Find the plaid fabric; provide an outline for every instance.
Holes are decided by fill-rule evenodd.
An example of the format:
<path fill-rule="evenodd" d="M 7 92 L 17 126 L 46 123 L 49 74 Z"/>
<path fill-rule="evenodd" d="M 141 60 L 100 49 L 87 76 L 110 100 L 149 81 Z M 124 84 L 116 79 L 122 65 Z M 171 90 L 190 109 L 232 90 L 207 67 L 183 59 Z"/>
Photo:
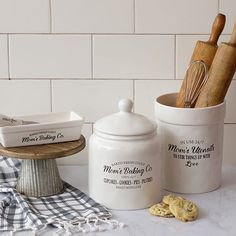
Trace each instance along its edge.
<path fill-rule="evenodd" d="M 20 160 L 3 157 L 0 157 L 0 192 L 6 195 L 0 203 L 0 231 L 4 231 L 8 230 L 12 231 L 29 230 L 38 231 L 39 232 L 45 229 L 49 224 L 67 232 L 87 232 L 104 230 L 107 228 L 115 228 L 123 225 L 115 220 L 111 220 L 111 213 L 104 207 L 97 203 L 86 195 L 86 194 L 66 183 L 65 184 L 65 191 L 64 193 L 48 197 L 42 197 L 38 198 L 32 197 L 28 197 L 17 192 L 14 186 L 15 186 L 21 164 Z"/>

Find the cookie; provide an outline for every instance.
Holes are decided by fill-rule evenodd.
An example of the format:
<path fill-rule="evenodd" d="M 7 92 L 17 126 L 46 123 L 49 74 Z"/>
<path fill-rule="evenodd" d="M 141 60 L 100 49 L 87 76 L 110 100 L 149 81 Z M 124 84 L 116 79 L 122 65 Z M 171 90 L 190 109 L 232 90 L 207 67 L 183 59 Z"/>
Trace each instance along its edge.
<path fill-rule="evenodd" d="M 192 202 L 184 199 L 176 198 L 176 199 L 170 202 L 169 208 L 172 214 L 178 219 L 185 222 L 188 221 L 192 221 L 196 219 L 198 215 L 198 207 Z"/>
<path fill-rule="evenodd" d="M 164 203 L 158 203 L 149 208 L 149 212 L 153 215 L 157 216 L 168 217 L 166 218 L 174 217 L 174 216 L 171 212 L 168 205 Z"/>
<path fill-rule="evenodd" d="M 171 202 L 177 199 L 184 199 L 184 198 L 170 194 L 165 196 L 164 196 L 162 200 L 163 202 L 164 203 L 168 205 L 170 205 Z"/>

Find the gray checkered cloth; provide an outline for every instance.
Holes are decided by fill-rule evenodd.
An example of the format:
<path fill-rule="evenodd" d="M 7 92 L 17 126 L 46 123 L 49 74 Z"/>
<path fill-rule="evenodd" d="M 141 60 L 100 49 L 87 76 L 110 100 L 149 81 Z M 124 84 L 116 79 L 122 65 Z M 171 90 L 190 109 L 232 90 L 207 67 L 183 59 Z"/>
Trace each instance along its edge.
<path fill-rule="evenodd" d="M 38 234 L 46 230 L 47 225 L 51 225 L 57 227 L 58 229 L 55 234 L 58 235 L 64 232 L 71 234 L 78 232 L 84 232 L 82 233 L 97 231 L 101 231 L 112 228 L 123 227 L 123 224 L 111 218 L 111 213 L 104 207 L 97 203 L 86 195 L 86 194 L 65 182 L 65 191 L 64 193 L 48 197 L 42 197 L 38 198 L 25 196 L 16 191 L 15 186 L 21 164 L 20 160 L 3 157 L 0 157 L 0 193 L 4 193 L 4 197 L 0 202 L 0 231 L 9 231 L 14 232 L 24 230 L 31 230 Z"/>

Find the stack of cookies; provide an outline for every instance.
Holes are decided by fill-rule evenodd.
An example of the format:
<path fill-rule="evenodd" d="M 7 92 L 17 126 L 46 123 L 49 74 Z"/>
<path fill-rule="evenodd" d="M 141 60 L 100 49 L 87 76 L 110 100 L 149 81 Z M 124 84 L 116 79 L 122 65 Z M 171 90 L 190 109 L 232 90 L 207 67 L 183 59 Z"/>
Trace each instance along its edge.
<path fill-rule="evenodd" d="M 161 203 L 158 203 L 149 208 L 149 212 L 153 215 L 158 216 L 170 218 L 170 217 L 174 217 L 180 220 L 185 222 L 190 221 L 192 221 L 196 219 L 198 215 L 198 207 L 192 202 L 181 197 L 173 195 L 166 195 L 168 196 L 164 196 Z"/>

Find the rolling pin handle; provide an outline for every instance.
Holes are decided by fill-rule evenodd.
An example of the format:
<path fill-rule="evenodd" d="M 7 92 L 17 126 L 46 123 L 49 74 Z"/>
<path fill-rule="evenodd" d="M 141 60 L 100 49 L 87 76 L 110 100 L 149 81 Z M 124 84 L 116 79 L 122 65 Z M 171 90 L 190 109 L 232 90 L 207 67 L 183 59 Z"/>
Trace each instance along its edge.
<path fill-rule="evenodd" d="M 220 13 L 216 16 L 216 17 L 212 26 L 211 34 L 209 39 L 208 42 L 214 45 L 217 45 L 217 42 L 219 38 L 222 31 L 223 31 L 226 19 L 225 15 Z"/>

